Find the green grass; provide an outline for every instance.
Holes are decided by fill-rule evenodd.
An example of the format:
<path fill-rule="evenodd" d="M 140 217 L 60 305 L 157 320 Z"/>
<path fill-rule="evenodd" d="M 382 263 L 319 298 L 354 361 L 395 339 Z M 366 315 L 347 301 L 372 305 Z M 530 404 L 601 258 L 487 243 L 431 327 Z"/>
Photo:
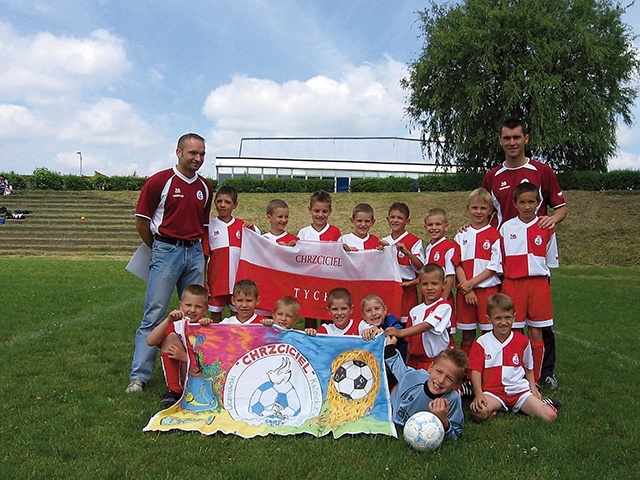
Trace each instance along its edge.
<path fill-rule="evenodd" d="M 552 425 L 518 415 L 505 414 L 483 425 L 467 423 L 462 439 L 446 443 L 434 454 L 417 454 L 401 440 L 380 436 L 345 437 L 338 439 L 303 436 L 245 439 L 217 434 L 206 438 L 193 432 L 143 433 L 142 429 L 157 410 L 164 384 L 158 367 L 147 391 L 139 395 L 125 395 L 135 330 L 140 320 L 145 284 L 124 271 L 125 261 L 104 259 L 0 258 L 2 302 L 0 349 L 2 478 L 309 478 L 463 478 L 467 479 L 510 478 L 608 479 L 636 478 L 640 469 L 640 423 L 638 419 L 639 361 L 637 350 L 640 285 L 637 267 L 563 267 L 553 275 L 553 291 L 557 326 L 558 376 L 561 386 L 556 396 L 563 402 L 559 420 Z"/>

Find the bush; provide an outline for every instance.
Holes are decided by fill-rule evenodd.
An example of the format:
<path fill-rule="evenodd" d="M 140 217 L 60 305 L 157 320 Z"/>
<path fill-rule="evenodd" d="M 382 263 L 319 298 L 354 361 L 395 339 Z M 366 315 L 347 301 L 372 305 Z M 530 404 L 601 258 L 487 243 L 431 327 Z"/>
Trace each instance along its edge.
<path fill-rule="evenodd" d="M 560 185 L 563 190 L 599 191 L 603 189 L 603 178 L 605 174 L 595 171 L 567 171 L 563 172 L 558 172 L 557 177 Z"/>
<path fill-rule="evenodd" d="M 270 193 L 293 192 L 312 192 L 321 189 L 330 192 L 334 192 L 334 181 L 325 179 L 309 179 L 311 180 L 299 179 L 269 178 L 264 180 L 256 179 L 249 176 L 238 177 L 226 179 L 222 184 L 235 188 L 238 193 Z"/>
<path fill-rule="evenodd" d="M 410 192 L 415 190 L 415 186 L 416 180 L 411 178 L 390 176 L 386 178 L 370 178 L 356 179 L 351 181 L 350 188 L 350 192 Z"/>
<path fill-rule="evenodd" d="M 115 176 L 109 177 L 110 182 L 111 186 L 110 190 L 117 191 L 139 191 L 142 187 L 147 178 L 148 177 L 141 177 L 134 175 L 129 176 Z"/>
<path fill-rule="evenodd" d="M 35 169 L 31 178 L 32 187 L 36 190 L 63 190 L 64 182 L 60 173 L 51 171 L 45 167 L 41 167 Z"/>
<path fill-rule="evenodd" d="M 63 190 L 79 191 L 84 190 L 88 190 L 92 188 L 92 184 L 90 179 L 77 175 L 68 174 L 62 176 L 63 186 Z"/>
<path fill-rule="evenodd" d="M 617 170 L 619 171 L 614 171 L 604 174 L 603 187 L 606 190 L 638 190 L 640 187 L 640 170 Z"/>
<path fill-rule="evenodd" d="M 464 191 L 472 191 L 480 186 L 484 177 L 484 173 L 470 172 L 462 172 L 453 174 L 439 174 L 420 176 L 418 180 L 420 191 L 437 191 L 441 192 Z"/>
<path fill-rule="evenodd" d="M 307 180 L 301 179 L 296 180 L 301 183 L 303 187 L 302 192 L 306 192 L 310 193 L 314 192 L 318 190 L 323 190 L 331 193 L 335 191 L 335 183 L 333 179 L 311 179 Z"/>

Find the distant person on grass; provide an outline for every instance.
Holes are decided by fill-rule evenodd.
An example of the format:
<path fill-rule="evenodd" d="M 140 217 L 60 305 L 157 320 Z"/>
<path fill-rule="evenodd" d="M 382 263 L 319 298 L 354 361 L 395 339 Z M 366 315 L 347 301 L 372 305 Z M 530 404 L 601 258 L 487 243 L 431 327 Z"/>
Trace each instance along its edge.
<path fill-rule="evenodd" d="M 500 128 L 500 136 L 499 140 L 505 154 L 505 162 L 490 170 L 485 176 L 482 185 L 492 196 L 495 209 L 495 214 L 492 220 L 492 225 L 499 229 L 503 223 L 518 215 L 513 200 L 513 190 L 521 183 L 526 182 L 533 183 L 539 190 L 540 200 L 536 209 L 536 215 L 540 217 L 539 225 L 543 228 L 552 228 L 563 220 L 567 215 L 567 209 L 564 195 L 552 168 L 545 164 L 534 160 L 526 156 L 525 149 L 529 141 L 529 133 L 526 125 L 521 119 L 511 118 L 503 122 Z M 553 327 L 543 327 L 542 334 L 545 346 L 542 374 L 541 385 L 552 390 L 558 389 L 558 383 L 554 374 L 555 360 L 555 337 Z M 553 208 L 553 214 L 548 216 L 547 207 Z"/>
<path fill-rule="evenodd" d="M 173 167 L 154 174 L 144 184 L 136 207 L 135 225 L 143 242 L 151 248 L 152 252 L 143 317 L 135 336 L 135 344 L 129 384 L 126 389 L 127 394 L 142 391 L 151 378 L 158 348 L 148 346 L 146 341 L 148 336 L 164 317 L 172 293 L 176 288 L 180 297 L 187 286 L 193 284 L 203 285 L 205 262 L 201 241 L 208 223 L 212 199 L 212 188 L 208 181 L 197 173 L 204 162 L 205 152 L 205 140 L 194 132 L 181 136 L 176 147 L 177 164 Z"/>
<path fill-rule="evenodd" d="M 160 401 L 161 406 L 166 408 L 176 403 L 182 395 L 186 375 L 187 357 L 187 340 L 185 336 L 185 327 L 187 323 L 203 325 L 208 325 L 212 324 L 212 319 L 205 317 L 207 313 L 208 291 L 200 285 L 193 284 L 188 286 L 184 289 L 178 309 L 171 312 L 147 337 L 147 345 L 152 346 L 160 346 L 162 364 L 167 387 L 167 391 Z"/>

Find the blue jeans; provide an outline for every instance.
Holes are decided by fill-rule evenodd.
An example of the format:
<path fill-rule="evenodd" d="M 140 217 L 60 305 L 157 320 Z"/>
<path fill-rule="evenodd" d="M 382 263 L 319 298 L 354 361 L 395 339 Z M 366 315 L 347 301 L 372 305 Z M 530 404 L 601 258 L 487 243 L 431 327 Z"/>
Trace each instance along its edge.
<path fill-rule="evenodd" d="M 150 272 L 144 305 L 144 312 L 141 323 L 135 334 L 135 342 L 130 379 L 137 379 L 147 384 L 151 378 L 154 367 L 157 351 L 157 346 L 149 347 L 146 342 L 148 336 L 155 327 L 165 318 L 167 307 L 174 289 L 177 288 L 179 299 L 186 286 L 193 284 L 203 285 L 205 262 L 201 242 L 187 248 L 181 247 L 158 241 L 154 241 L 152 248 L 152 259 L 149 267 Z"/>

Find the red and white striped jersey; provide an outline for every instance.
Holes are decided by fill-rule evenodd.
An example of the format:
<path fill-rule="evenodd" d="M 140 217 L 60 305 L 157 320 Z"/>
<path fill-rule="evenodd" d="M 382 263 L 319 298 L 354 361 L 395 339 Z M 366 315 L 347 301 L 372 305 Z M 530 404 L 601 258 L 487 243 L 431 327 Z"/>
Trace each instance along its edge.
<path fill-rule="evenodd" d="M 293 241 L 297 241 L 298 237 L 285 231 L 279 235 L 275 235 L 270 232 L 263 234 L 263 237 L 273 242 L 278 244 L 285 245 Z"/>
<path fill-rule="evenodd" d="M 359 251 L 364 250 L 369 250 L 377 248 L 380 244 L 380 241 L 378 237 L 373 235 L 367 234 L 366 238 L 361 238 L 353 233 L 349 233 L 342 236 L 340 240 L 345 244 L 351 247 L 356 247 Z"/>
<path fill-rule="evenodd" d="M 424 251 L 422 242 L 420 238 L 406 231 L 396 239 L 393 239 L 390 234 L 382 239 L 390 245 L 394 245 L 398 243 L 403 243 L 408 250 L 412 252 L 413 255 L 423 261 L 424 257 Z M 416 278 L 418 270 L 413 267 L 408 257 L 398 250 L 397 253 L 397 260 L 400 266 L 401 278 L 404 280 L 412 280 Z"/>
<path fill-rule="evenodd" d="M 407 324 L 407 328 L 426 322 L 433 326 L 428 330 L 420 335 L 416 335 L 407 337 L 409 344 L 409 354 L 419 356 L 435 357 L 442 351 L 449 346 L 449 336 L 448 329 L 451 325 L 452 309 L 452 305 L 442 298 L 428 305 L 422 303 L 414 307 L 410 310 Z"/>
<path fill-rule="evenodd" d="M 547 215 L 547 206 L 558 208 L 566 204 L 563 192 L 551 167 L 543 163 L 530 159 L 522 166 L 508 169 L 503 163 L 488 172 L 483 179 L 482 186 L 491 194 L 496 211 L 491 224 L 498 228 L 505 222 L 519 215 L 513 201 L 513 191 L 520 183 L 529 182 L 539 187 L 541 202 L 536 213 L 540 216 Z"/>
<path fill-rule="evenodd" d="M 339 228 L 332 225 L 328 224 L 320 231 L 318 231 L 311 225 L 303 228 L 299 231 L 298 236 L 300 240 L 323 241 L 339 241 L 341 236 L 341 232 Z"/>
<path fill-rule="evenodd" d="M 464 231 L 458 232 L 454 239 L 458 246 L 457 254 L 454 258 L 453 263 L 462 267 L 465 273 L 466 279 L 470 280 L 478 275 L 487 269 L 496 272 L 492 276 L 476 285 L 477 288 L 486 288 L 495 286 L 501 283 L 500 279 L 498 275 L 502 273 L 502 251 L 501 236 L 498 230 L 490 225 L 477 229 L 470 226 Z"/>
<path fill-rule="evenodd" d="M 536 276 L 551 276 L 550 268 L 555 268 L 559 266 L 557 242 L 554 228 L 541 228 L 537 217 L 529 223 L 525 223 L 517 217 L 504 223 L 500 230 L 503 244 L 503 261 L 504 277 L 513 279 Z"/>
<path fill-rule="evenodd" d="M 205 254 L 209 257 L 207 272 L 207 283 L 210 296 L 219 296 L 232 294 L 240 257 L 240 250 L 242 242 L 242 233 L 244 221 L 234 216 L 228 224 L 216 217 L 210 219 L 208 234 L 203 245 Z"/>
<path fill-rule="evenodd" d="M 530 389 L 530 385 L 525 376 L 525 370 L 533 370 L 533 358 L 531 346 L 528 338 L 521 333 L 512 331 L 510 336 L 502 344 L 492 332 L 488 332 L 477 339 L 472 346 L 469 357 L 469 366 L 470 370 L 481 372 L 482 376 L 482 390 L 499 396 L 504 394 L 509 395 L 519 394 Z"/>
<path fill-rule="evenodd" d="M 358 327 L 360 322 L 356 322 L 351 318 L 348 325 L 344 329 L 340 329 L 332 323 L 322 324 L 317 330 L 317 334 L 325 334 L 333 336 L 356 335 L 356 336 L 360 335 Z"/>
<path fill-rule="evenodd" d="M 434 244 L 428 243 L 425 249 L 425 264 L 433 263 L 442 267 L 445 272 L 445 276 L 455 275 L 455 267 L 453 262 L 453 258 L 456 252 L 456 244 L 445 237 L 443 237 Z"/>

